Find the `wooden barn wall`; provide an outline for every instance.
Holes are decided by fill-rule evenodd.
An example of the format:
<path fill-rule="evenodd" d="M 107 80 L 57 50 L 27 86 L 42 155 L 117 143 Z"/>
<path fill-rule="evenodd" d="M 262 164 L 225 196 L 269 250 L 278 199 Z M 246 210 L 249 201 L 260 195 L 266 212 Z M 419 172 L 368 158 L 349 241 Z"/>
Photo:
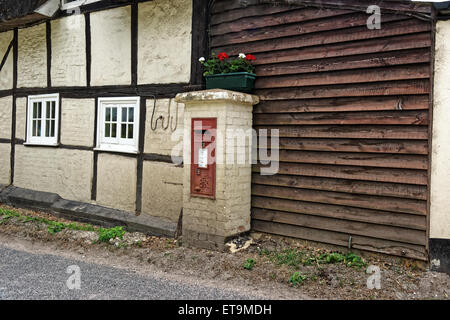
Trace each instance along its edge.
<path fill-rule="evenodd" d="M 254 166 L 252 184 L 252 230 L 343 246 L 372 251 L 427 260 L 427 235 L 430 99 L 432 28 L 431 21 L 395 13 L 383 13 L 381 30 L 369 30 L 366 25 L 368 17 L 366 13 L 350 9 L 303 7 L 284 5 L 258 4 L 242 8 L 237 1 L 215 1 L 210 14 L 210 48 L 213 53 L 224 51 L 233 56 L 242 52 L 255 54 L 257 79 L 255 93 L 261 97 L 261 103 L 254 108 L 254 129 L 280 129 L 280 153 L 279 174 L 272 176 L 259 175 L 259 165 Z"/>

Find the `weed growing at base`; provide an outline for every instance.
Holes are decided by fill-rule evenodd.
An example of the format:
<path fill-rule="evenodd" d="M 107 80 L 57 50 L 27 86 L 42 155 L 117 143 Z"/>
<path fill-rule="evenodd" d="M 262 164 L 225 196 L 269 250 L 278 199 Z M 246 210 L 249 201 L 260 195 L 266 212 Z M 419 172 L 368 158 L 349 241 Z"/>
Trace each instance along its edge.
<path fill-rule="evenodd" d="M 359 269 L 364 268 L 368 265 L 361 257 L 351 252 L 346 254 L 338 252 L 328 252 L 320 254 L 315 254 L 309 253 L 295 249 L 286 249 L 280 252 L 276 251 L 271 251 L 264 249 L 258 253 L 262 256 L 267 256 L 269 260 L 278 265 L 285 265 L 293 267 L 297 269 L 301 266 L 305 266 L 327 264 L 333 264 L 342 263 L 348 267 L 353 267 Z"/>
<path fill-rule="evenodd" d="M 72 230 L 97 232 L 99 237 L 97 241 L 100 242 L 109 242 L 110 239 L 118 238 L 123 239 L 125 232 L 122 227 L 104 228 L 97 228 L 91 225 L 83 225 L 75 223 L 71 223 L 69 224 L 48 219 L 40 217 L 34 217 L 25 215 L 21 215 L 19 212 L 12 210 L 8 210 L 0 208 L 0 224 L 1 224 L 12 218 L 15 218 L 23 222 L 36 222 L 41 223 L 46 225 L 50 234 L 54 234 L 66 229 Z"/>
<path fill-rule="evenodd" d="M 243 269 L 252 270 L 256 263 L 257 262 L 253 259 L 250 258 L 248 259 L 247 260 L 243 266 L 245 268 Z"/>
<path fill-rule="evenodd" d="M 301 284 L 306 280 L 308 279 L 308 277 L 304 275 L 302 275 L 298 272 L 295 272 L 291 277 L 289 280 L 289 284 L 290 282 L 293 286 L 297 286 Z"/>

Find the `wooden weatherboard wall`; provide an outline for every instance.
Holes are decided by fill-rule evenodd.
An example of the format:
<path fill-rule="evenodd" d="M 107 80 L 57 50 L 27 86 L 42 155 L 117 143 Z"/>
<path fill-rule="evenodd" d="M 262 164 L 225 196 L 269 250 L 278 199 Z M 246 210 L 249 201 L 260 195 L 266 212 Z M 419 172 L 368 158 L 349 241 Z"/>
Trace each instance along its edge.
<path fill-rule="evenodd" d="M 430 101 L 432 46 L 432 33 L 431 8 L 397 1 L 387 5 L 391 10 L 382 12 L 382 29 L 370 31 L 366 25 L 369 15 L 350 4 L 354 1 L 327 1 L 318 6 L 319 1 L 296 1 L 305 5 L 272 4 L 261 1 L 249 1 L 246 7 L 234 1 L 215 1 L 211 9 L 210 24 L 210 50 L 215 53 L 224 51 L 231 55 L 250 52 L 256 56 L 256 92 L 262 101 L 254 110 L 254 129 L 280 129 L 280 172 L 272 177 L 259 175 L 259 164 L 253 167 L 252 202 L 253 230 L 360 249 L 427 260 L 427 235 Z"/>

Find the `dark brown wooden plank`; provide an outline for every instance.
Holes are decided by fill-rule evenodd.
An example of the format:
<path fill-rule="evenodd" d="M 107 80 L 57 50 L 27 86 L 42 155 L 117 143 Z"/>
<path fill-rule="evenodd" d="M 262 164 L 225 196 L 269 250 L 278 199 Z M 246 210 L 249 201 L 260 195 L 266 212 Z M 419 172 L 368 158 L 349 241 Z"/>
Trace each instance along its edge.
<path fill-rule="evenodd" d="M 361 212 L 349 213 L 350 220 L 348 219 L 342 219 L 351 223 L 352 221 L 375 224 L 382 226 L 388 226 L 397 227 L 422 231 L 426 231 L 426 217 L 414 215 L 402 214 L 397 214 L 388 212 L 376 211 L 375 212 L 360 210 Z M 300 219 L 312 219 L 319 217 L 336 220 L 342 218 L 331 218 L 326 216 L 316 215 L 312 215 L 305 213 L 298 213 L 252 207 L 252 219 L 297 225 L 308 227 L 307 223 L 303 224 L 296 223 L 296 216 Z M 322 228 L 318 225 L 317 229 L 334 230 L 329 228 Z M 276 219 L 280 216 L 283 216 L 283 221 Z"/>
<path fill-rule="evenodd" d="M 252 196 L 252 210 L 267 210 L 290 213 L 292 215 L 302 214 L 310 216 L 316 216 L 336 219 L 340 219 L 352 222 L 355 221 L 382 225 L 403 227 L 416 230 L 426 231 L 426 216 L 420 215 L 413 215 L 402 213 L 387 212 L 378 210 L 343 206 L 291 200 L 271 198 L 266 197 Z"/>
<path fill-rule="evenodd" d="M 421 185 L 427 185 L 428 179 L 426 170 L 397 169 L 387 168 L 378 168 L 351 166 L 325 165 L 291 163 L 290 163 L 278 163 L 278 174 L 334 178 L 356 180 L 362 180 L 383 182 L 399 183 Z M 260 173 L 260 168 L 266 166 L 254 165 L 252 169 L 255 172 Z M 277 165 L 277 163 L 272 163 L 272 168 Z"/>
<path fill-rule="evenodd" d="M 345 233 L 349 233 L 357 235 L 372 237 L 382 239 L 420 245 L 424 245 L 425 238 L 424 234 L 425 230 L 419 230 L 374 224 L 370 224 L 362 222 L 350 221 L 317 216 L 298 214 L 293 214 L 277 211 L 269 211 L 253 210 L 252 219 L 285 224 L 292 225 L 320 230 L 324 230 Z"/>
<path fill-rule="evenodd" d="M 350 234 L 327 231 L 290 225 L 276 223 L 257 220 L 252 220 L 252 229 L 255 231 L 268 233 L 303 239 L 306 240 L 337 245 L 346 248 L 349 242 L 349 236 L 352 236 L 352 248 L 369 251 L 382 253 L 427 261 L 427 256 L 425 248 L 423 245 L 414 245 L 367 237 Z"/>
<path fill-rule="evenodd" d="M 430 59 L 430 51 L 428 47 L 422 49 L 408 50 L 366 54 L 362 55 L 350 56 L 328 59 L 312 60 L 264 65 L 259 66 L 255 69 L 258 77 L 287 75 L 292 74 L 313 73 L 320 72 L 344 70 L 381 67 L 385 67 L 406 64 L 429 63 Z"/>
<path fill-rule="evenodd" d="M 265 19 L 258 18 L 254 19 L 259 23 L 252 23 L 259 26 L 251 27 L 252 22 L 248 23 L 246 18 L 242 23 L 234 23 L 215 29 L 211 41 L 211 47 L 234 45 L 238 44 L 271 39 L 277 39 L 292 36 L 296 36 L 318 32 L 350 28 L 362 26 L 367 26 L 368 15 L 364 13 L 351 13 L 343 16 L 344 12 L 333 10 L 318 10 L 314 8 L 300 11 L 303 14 L 295 14 L 283 13 L 284 16 L 279 19 L 270 16 Z M 382 16 L 385 23 L 395 21 L 406 20 L 408 17 L 390 14 L 386 14 Z M 314 15 L 318 18 L 328 18 L 314 20 Z"/>
<path fill-rule="evenodd" d="M 386 81 L 392 81 L 410 79 L 429 79 L 430 75 L 430 68 L 429 64 L 420 64 L 412 66 L 393 66 L 385 68 L 347 70 L 301 74 L 264 77 L 257 77 L 255 84 L 255 88 L 259 89 L 291 87 L 314 86 L 339 84 L 358 83 L 366 83 Z"/>
<path fill-rule="evenodd" d="M 295 88 L 277 88 L 261 89 L 255 90 L 255 93 L 259 95 L 261 100 L 276 100 L 299 99 L 323 98 L 344 97 L 372 96 L 395 95 L 413 95 L 428 94 L 430 91 L 430 83 L 428 79 L 422 80 L 396 81 L 373 83 L 351 84 L 338 85 L 318 86 Z"/>
<path fill-rule="evenodd" d="M 265 176 L 254 173 L 252 176 L 252 183 L 263 185 L 281 186 L 293 188 L 298 188 L 346 193 L 380 196 L 402 198 L 408 199 L 427 200 L 428 194 L 426 186 L 385 183 L 379 182 L 361 181 L 327 178 L 283 175 L 269 176 Z"/>
<path fill-rule="evenodd" d="M 252 6 L 243 8 L 239 8 L 217 13 L 211 15 L 211 25 L 213 26 L 219 24 L 238 20 L 244 18 L 253 17 L 276 14 L 282 12 L 291 11 L 294 9 L 298 9 L 298 7 L 291 6 L 287 5 L 280 5 L 262 4 L 264 5 Z"/>
<path fill-rule="evenodd" d="M 212 36 L 223 35 L 231 33 L 235 33 L 234 35 L 219 37 L 223 40 L 222 44 L 233 43 L 225 39 L 236 39 L 236 35 L 246 30 L 252 32 L 252 30 L 259 29 L 258 35 L 267 31 L 263 28 L 271 27 L 270 30 L 276 32 L 276 27 L 280 25 L 297 23 L 324 18 L 334 17 L 333 18 L 346 14 L 351 14 L 355 17 L 349 21 L 354 22 L 357 19 L 353 11 L 349 10 L 342 10 L 328 9 L 318 10 L 315 8 L 303 8 L 286 12 L 274 13 L 269 15 L 253 17 L 246 17 L 242 19 L 236 20 L 230 23 L 224 23 L 212 26 L 210 33 Z M 249 33 L 248 32 L 242 34 L 245 38 Z M 385 18 L 389 19 L 391 15 L 389 15 Z M 401 20 L 398 16 L 396 20 Z M 343 19 L 343 24 L 347 21 Z M 367 14 L 365 18 L 367 22 Z M 215 38 L 212 39 L 213 43 Z M 314 25 L 317 26 L 318 23 Z"/>
<path fill-rule="evenodd" d="M 273 149 L 305 151 L 318 151 L 341 152 L 353 152 L 376 153 L 405 154 L 409 154 L 428 155 L 428 142 L 424 140 L 420 141 L 384 140 L 370 140 L 348 139 L 322 139 L 288 138 L 280 138 L 278 142 L 279 146 L 271 147 L 271 142 L 269 137 L 266 145 Z"/>
<path fill-rule="evenodd" d="M 360 0 L 356 1 L 352 0 L 261 0 L 261 3 L 275 3 L 279 4 L 288 3 L 292 5 L 309 5 L 321 8 L 323 7 L 346 8 L 351 8 L 355 10 L 361 10 L 366 13 L 368 6 L 375 4 L 373 0 Z M 389 10 L 400 13 L 417 13 L 430 14 L 432 9 L 431 5 L 426 3 L 413 2 L 405 0 L 404 1 L 396 0 L 382 0 L 375 3 L 384 11 Z"/>
<path fill-rule="evenodd" d="M 340 138 L 363 139 L 396 139 L 419 140 L 428 140 L 428 128 L 424 126 L 348 126 L 343 126 L 339 125 L 339 126 L 261 126 L 254 126 L 260 136 L 271 134 L 273 130 L 278 130 L 279 137 L 304 138 Z"/>
<path fill-rule="evenodd" d="M 246 1 L 238 0 L 219 0 L 214 3 L 211 10 L 212 13 L 219 13 L 224 11 L 264 4 L 283 5 L 311 6 L 321 8 L 327 7 L 338 8 L 350 8 L 354 10 L 366 11 L 369 6 L 374 4 L 373 0 L 361 0 L 357 1 L 351 0 L 285 0 L 244 0 Z M 430 14 L 431 10 L 430 4 L 418 3 L 416 2 L 391 0 L 387 0 L 383 1 L 377 1 L 376 3 L 381 8 L 390 12 L 397 12 L 402 14 L 407 13 L 416 14 L 414 13 Z"/>
<path fill-rule="evenodd" d="M 271 114 L 255 114 L 254 121 L 254 125 L 326 125 L 330 124 L 349 125 L 361 125 L 365 124 L 370 125 L 428 125 L 429 121 L 427 111 L 386 111 L 384 112 L 358 112 L 324 113 L 293 113 Z"/>
<path fill-rule="evenodd" d="M 278 113 L 323 112 L 340 112 L 349 111 L 353 112 L 360 111 L 413 110 L 424 110 L 429 108 L 429 96 L 425 95 L 418 95 L 416 96 L 390 97 L 364 97 L 348 98 L 316 99 L 292 100 L 266 101 L 262 101 L 254 107 L 254 113 Z"/>
<path fill-rule="evenodd" d="M 279 161 L 282 162 L 303 163 L 322 164 L 350 165 L 355 166 L 380 167 L 383 168 L 399 168 L 425 170 L 428 170 L 428 157 L 420 155 L 385 154 L 365 153 L 352 153 L 330 152 L 299 151 L 289 150 L 279 150 Z M 269 160 L 271 159 L 265 156 L 260 156 L 258 160 Z M 267 153 L 267 150 L 261 150 L 263 154 Z M 272 149 L 272 157 L 274 151 Z"/>
<path fill-rule="evenodd" d="M 322 32 L 319 34 L 308 34 L 290 37 L 230 45 L 231 46 L 212 46 L 212 51 L 217 52 L 222 51 L 226 52 L 230 55 L 236 55 L 242 52 L 247 53 L 254 53 L 305 47 L 362 40 L 372 39 L 430 31 L 431 27 L 429 23 L 418 21 L 413 18 L 408 20 L 404 20 L 392 22 L 388 22 L 384 24 L 382 29 L 376 30 L 368 30 L 366 26 L 357 27 L 349 29 Z"/>
<path fill-rule="evenodd" d="M 344 193 L 333 192 L 274 186 L 261 185 L 253 184 L 252 189 L 252 196 L 276 198 L 290 200 L 294 200 L 306 202 L 312 202 L 326 204 L 339 205 L 384 211 L 388 211 L 395 212 L 426 216 L 427 208 L 427 201 L 404 199 L 399 199 L 388 197 L 372 196 Z M 421 226 L 425 229 L 425 223 Z"/>
<path fill-rule="evenodd" d="M 238 0 L 227 0 L 223 1 L 218 0 L 220 1 L 215 1 L 214 5 L 211 8 L 211 13 L 214 14 L 219 13 L 230 10 L 242 8 L 247 8 L 247 7 L 261 4 L 261 0 L 244 0 L 246 1 Z"/>
<path fill-rule="evenodd" d="M 287 49 L 274 52 L 271 51 L 256 53 L 256 60 L 252 64 L 259 65 L 272 64 L 310 60 L 327 58 L 340 57 L 387 52 L 392 51 L 413 49 L 420 48 L 431 48 L 431 36 L 429 32 L 409 34 L 382 38 L 363 40 L 341 43 L 327 44 L 310 47 Z"/>

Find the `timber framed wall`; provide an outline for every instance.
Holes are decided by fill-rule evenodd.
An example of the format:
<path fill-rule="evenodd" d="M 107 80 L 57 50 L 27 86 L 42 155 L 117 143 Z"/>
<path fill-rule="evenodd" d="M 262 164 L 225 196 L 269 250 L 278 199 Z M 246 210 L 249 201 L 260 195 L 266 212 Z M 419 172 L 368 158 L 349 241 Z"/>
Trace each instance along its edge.
<path fill-rule="evenodd" d="M 175 117 L 175 103 L 173 99 L 177 93 L 203 88 L 201 70 L 197 68 L 198 58 L 206 53 L 207 3 L 201 0 L 105 0 L 81 7 L 81 14 L 59 13 L 52 19 L 27 22 L 26 16 L 22 24 L 12 29 L 6 24 L 7 31 L 0 32 L 0 60 L 5 56 L 0 75 L 0 118 L 5 125 L 0 125 L 0 184 L 6 186 L 10 184 L 38 191 L 53 192 L 67 199 L 96 204 L 139 214 L 158 216 L 177 223 L 182 206 L 182 165 L 172 164 L 171 148 L 179 142 L 171 142 L 172 127 L 182 132 L 183 105 L 177 110 L 178 122 L 174 118 L 168 130 L 161 129 L 163 116 L 165 127 L 170 116 Z M 140 96 L 139 149 L 137 154 L 96 151 L 98 99 L 102 97 L 128 97 Z M 58 146 L 26 146 L 27 108 L 27 96 L 59 93 L 60 107 Z M 117 45 L 116 50 L 110 50 L 109 45 Z M 167 60 L 175 61 L 167 67 Z M 166 64 L 165 73 L 160 69 Z M 157 129 L 152 131 L 156 120 Z"/>
<path fill-rule="evenodd" d="M 241 52 L 255 54 L 257 67 L 256 94 L 260 95 L 261 103 L 254 108 L 254 129 L 280 129 L 280 171 L 276 176 L 260 176 L 258 165 L 254 166 L 252 185 L 252 206 L 253 230 L 360 249 L 419 259 L 427 260 L 429 177 L 429 134 L 432 70 L 433 24 L 431 7 L 397 1 L 382 3 L 382 30 L 369 30 L 366 25 L 369 16 L 364 12 L 371 3 L 347 1 L 296 1 L 297 6 L 287 5 L 280 1 L 247 1 L 244 8 L 239 1 L 216 1 L 211 9 L 210 24 L 211 51 L 217 53 L 223 51 L 235 56 Z"/>

